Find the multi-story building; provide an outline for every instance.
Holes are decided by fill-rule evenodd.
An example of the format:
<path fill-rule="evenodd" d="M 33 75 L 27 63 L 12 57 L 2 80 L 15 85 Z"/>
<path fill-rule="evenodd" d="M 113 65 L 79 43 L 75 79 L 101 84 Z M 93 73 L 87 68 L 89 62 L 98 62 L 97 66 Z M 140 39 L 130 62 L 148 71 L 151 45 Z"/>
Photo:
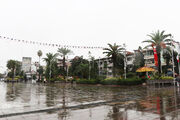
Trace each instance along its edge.
<path fill-rule="evenodd" d="M 63 59 L 57 59 L 57 66 L 59 67 L 63 67 Z M 71 60 L 67 59 L 69 60 L 66 59 L 65 64 L 66 66 L 70 67 L 71 65 Z"/>
<path fill-rule="evenodd" d="M 131 71 L 133 68 L 134 64 L 135 54 L 132 52 L 127 51 L 126 54 L 126 61 L 127 69 Z"/>
<path fill-rule="evenodd" d="M 26 73 L 31 72 L 31 57 L 23 57 L 22 60 L 22 71 L 24 71 Z"/>
<path fill-rule="evenodd" d="M 148 48 L 144 50 L 143 51 L 145 61 L 145 65 L 149 67 L 156 68 L 154 58 L 154 53 L 152 48 Z M 161 53 L 161 65 L 164 66 L 166 65 L 165 61 Z"/>
<path fill-rule="evenodd" d="M 98 63 L 99 71 L 99 75 L 103 75 L 109 77 L 113 76 L 112 75 L 112 72 L 113 64 L 111 60 L 111 58 L 101 58 L 96 60 L 94 60 Z"/>
<path fill-rule="evenodd" d="M 113 75 L 113 64 L 111 58 L 103 58 L 99 59 L 96 59 L 97 64 L 98 62 L 99 70 L 99 74 L 102 75 L 109 77 L 112 77 Z M 132 70 L 133 66 L 134 57 L 134 53 L 132 52 L 127 51 L 126 54 L 126 64 L 125 62 L 127 69 Z"/>

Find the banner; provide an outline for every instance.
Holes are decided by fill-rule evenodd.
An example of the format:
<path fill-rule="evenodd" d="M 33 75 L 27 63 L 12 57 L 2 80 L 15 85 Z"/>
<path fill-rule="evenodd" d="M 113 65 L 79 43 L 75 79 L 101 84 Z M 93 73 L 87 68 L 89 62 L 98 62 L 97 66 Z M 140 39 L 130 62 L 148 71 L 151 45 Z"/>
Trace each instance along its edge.
<path fill-rule="evenodd" d="M 155 66 L 159 67 L 158 66 L 158 59 L 157 52 L 155 47 L 153 47 L 154 56 Z"/>

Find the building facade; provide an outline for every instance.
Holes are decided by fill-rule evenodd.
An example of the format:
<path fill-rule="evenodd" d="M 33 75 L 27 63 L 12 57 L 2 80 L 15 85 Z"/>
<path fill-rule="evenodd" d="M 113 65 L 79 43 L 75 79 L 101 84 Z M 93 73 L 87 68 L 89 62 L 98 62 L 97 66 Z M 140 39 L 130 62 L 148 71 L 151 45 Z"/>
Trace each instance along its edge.
<path fill-rule="evenodd" d="M 111 62 L 111 58 L 99 58 L 101 59 L 97 59 L 96 61 L 98 65 L 99 69 L 99 75 L 107 76 L 108 77 L 112 77 L 113 75 L 112 73 L 113 63 Z"/>
<path fill-rule="evenodd" d="M 26 73 L 31 72 L 31 59 L 32 61 L 31 57 L 23 57 L 22 60 L 22 72 L 23 70 L 25 74 Z"/>

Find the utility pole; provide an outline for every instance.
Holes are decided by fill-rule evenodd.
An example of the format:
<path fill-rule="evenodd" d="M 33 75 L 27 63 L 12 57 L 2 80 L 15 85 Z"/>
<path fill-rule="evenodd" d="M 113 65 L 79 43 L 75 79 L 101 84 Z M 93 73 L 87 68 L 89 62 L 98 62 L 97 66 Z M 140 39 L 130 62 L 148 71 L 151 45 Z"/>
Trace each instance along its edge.
<path fill-rule="evenodd" d="M 99 77 L 100 75 L 100 56 L 99 58 L 98 64 L 99 72 Z"/>
<path fill-rule="evenodd" d="M 69 66 L 70 62 L 69 64 L 68 55 L 67 58 L 67 74 L 66 83 L 68 79 Z"/>
<path fill-rule="evenodd" d="M 125 80 L 126 78 L 126 65 L 127 67 L 126 62 L 126 46 L 124 42 L 123 46 L 125 51 L 124 52 L 124 70 Z"/>
<path fill-rule="evenodd" d="M 90 51 L 88 52 L 89 58 L 89 81 L 91 77 L 90 78 L 91 69 L 90 62 L 91 56 L 91 52 Z"/>
<path fill-rule="evenodd" d="M 173 71 L 173 75 L 174 79 L 175 77 L 174 71 L 175 73 L 174 66 L 174 58 L 173 49 L 172 36 L 171 37 L 171 46 L 172 58 Z"/>

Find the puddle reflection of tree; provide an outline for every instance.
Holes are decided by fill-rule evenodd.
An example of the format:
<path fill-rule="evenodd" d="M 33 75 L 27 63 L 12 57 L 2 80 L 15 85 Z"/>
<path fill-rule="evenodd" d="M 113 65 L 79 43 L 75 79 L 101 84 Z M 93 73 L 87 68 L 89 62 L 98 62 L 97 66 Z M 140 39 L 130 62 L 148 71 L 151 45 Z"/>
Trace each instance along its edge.
<path fill-rule="evenodd" d="M 124 107 L 123 106 L 124 110 L 119 110 L 123 108 L 121 107 L 120 106 L 121 103 L 112 103 L 111 107 L 112 105 L 112 108 L 110 108 L 108 113 L 107 118 L 109 120 L 127 120 L 127 114 L 128 106 Z M 112 100 L 114 100 L 118 99 L 119 96 L 116 96 L 114 93 L 112 96 Z M 111 92 L 116 92 L 114 91 L 113 91 Z"/>
<path fill-rule="evenodd" d="M 66 109 L 67 104 L 66 106 L 67 103 L 66 98 L 67 97 L 66 94 L 66 85 L 65 83 L 62 87 L 62 108 L 58 113 L 58 119 L 61 120 L 66 120 L 70 113 L 68 109 Z"/>
<path fill-rule="evenodd" d="M 25 91 L 23 90 L 27 87 L 25 86 L 20 83 L 7 83 L 7 88 L 6 97 L 6 101 L 15 101 L 18 97 L 22 97 L 23 100 L 23 95 L 20 95 L 24 93 L 21 91 Z"/>

